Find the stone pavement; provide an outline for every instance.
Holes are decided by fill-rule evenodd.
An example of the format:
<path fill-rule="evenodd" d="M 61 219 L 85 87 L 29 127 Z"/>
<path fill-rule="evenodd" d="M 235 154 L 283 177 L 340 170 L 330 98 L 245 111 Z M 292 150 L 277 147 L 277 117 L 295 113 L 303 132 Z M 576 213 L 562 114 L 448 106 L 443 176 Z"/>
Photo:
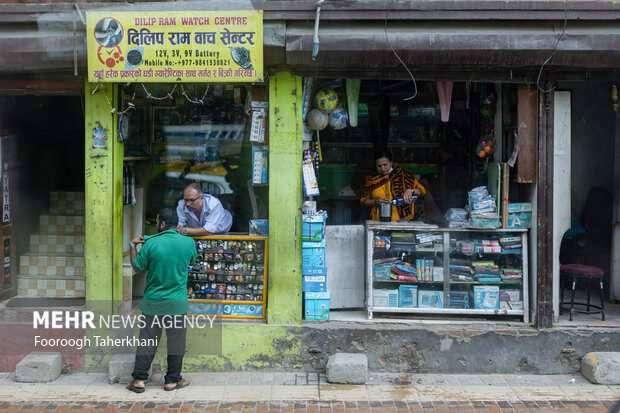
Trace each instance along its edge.
<path fill-rule="evenodd" d="M 311 373 L 248 373 L 188 373 L 184 375 L 192 384 L 187 388 L 169 392 L 163 391 L 161 374 L 156 374 L 154 381 L 147 384 L 146 393 L 138 394 L 127 391 L 122 384 L 108 384 L 107 374 L 83 373 L 64 375 L 51 384 L 27 384 L 13 382 L 13 373 L 0 373 L 0 412 L 33 411 L 78 413 L 94 411 L 103 412 L 127 411 L 132 412 L 188 412 L 193 411 L 226 412 L 354 413 L 459 412 L 609 412 L 620 397 L 620 386 L 594 385 L 580 375 L 452 375 L 430 374 L 373 374 L 365 385 L 330 385 L 323 374 Z"/>

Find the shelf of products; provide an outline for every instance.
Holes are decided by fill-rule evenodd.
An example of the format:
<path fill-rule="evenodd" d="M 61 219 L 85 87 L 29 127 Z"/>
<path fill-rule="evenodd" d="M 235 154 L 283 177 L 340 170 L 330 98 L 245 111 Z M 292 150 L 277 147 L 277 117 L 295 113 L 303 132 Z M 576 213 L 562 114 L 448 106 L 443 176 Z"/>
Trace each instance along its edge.
<path fill-rule="evenodd" d="M 368 221 L 366 227 L 367 256 L 366 263 L 366 302 L 369 320 L 373 318 L 373 313 L 419 313 L 434 314 L 519 316 L 525 323 L 529 323 L 527 244 L 527 229 L 489 230 L 433 228 L 415 223 L 387 223 Z"/>
<path fill-rule="evenodd" d="M 196 263 L 188 269 L 188 278 L 187 287 L 189 306 L 189 314 L 219 315 L 223 318 L 252 319 L 264 319 L 266 314 L 268 237 L 259 236 L 215 236 L 195 237 L 198 256 Z"/>

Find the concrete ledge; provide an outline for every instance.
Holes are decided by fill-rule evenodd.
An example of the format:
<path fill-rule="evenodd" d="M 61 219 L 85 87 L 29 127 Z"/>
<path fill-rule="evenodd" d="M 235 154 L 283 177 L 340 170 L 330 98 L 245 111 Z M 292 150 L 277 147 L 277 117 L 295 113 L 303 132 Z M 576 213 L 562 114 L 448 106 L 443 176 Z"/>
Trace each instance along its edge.
<path fill-rule="evenodd" d="M 620 352 L 589 352 L 582 358 L 581 365 L 582 374 L 589 380 L 594 383 L 599 384 L 616 385 L 620 384 Z"/>
<path fill-rule="evenodd" d="M 368 360 L 366 355 L 357 353 L 336 353 L 330 357 L 327 363 L 327 380 L 331 383 L 356 384 L 363 384 L 366 382 L 368 374 Z"/>
<path fill-rule="evenodd" d="M 135 358 L 135 354 L 131 353 L 125 354 L 117 354 L 112 356 L 109 363 L 108 368 L 109 381 L 111 384 L 116 383 L 127 383 L 133 380 L 132 371 L 133 373 Z M 149 376 L 149 379 L 152 379 L 152 365 L 148 372 Z"/>
<path fill-rule="evenodd" d="M 25 357 L 17 364 L 15 372 L 15 381 L 29 383 L 44 383 L 51 382 L 57 379 L 61 373 L 62 363 L 62 358 L 60 353 L 35 353 L 30 354 Z"/>

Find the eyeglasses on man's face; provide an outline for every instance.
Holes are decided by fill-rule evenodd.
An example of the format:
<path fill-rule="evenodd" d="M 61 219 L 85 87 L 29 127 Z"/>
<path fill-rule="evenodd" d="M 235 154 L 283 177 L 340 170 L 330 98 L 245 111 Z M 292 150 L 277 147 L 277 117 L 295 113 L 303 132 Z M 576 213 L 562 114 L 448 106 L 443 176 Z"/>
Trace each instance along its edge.
<path fill-rule="evenodd" d="M 186 204 L 192 204 L 197 201 L 197 200 L 201 198 L 201 196 L 199 196 L 195 198 L 185 198 L 183 199 Z"/>

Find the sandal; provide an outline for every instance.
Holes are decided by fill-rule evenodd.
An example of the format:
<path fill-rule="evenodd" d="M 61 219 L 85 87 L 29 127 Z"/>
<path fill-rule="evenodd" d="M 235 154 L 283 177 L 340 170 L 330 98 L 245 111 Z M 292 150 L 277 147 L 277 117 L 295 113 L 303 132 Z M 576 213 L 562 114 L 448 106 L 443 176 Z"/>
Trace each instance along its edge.
<path fill-rule="evenodd" d="M 138 387 L 134 386 L 135 380 L 130 381 L 132 382 L 127 383 L 126 388 L 127 389 L 133 392 L 138 393 L 142 393 L 146 390 L 145 389 L 144 387 Z"/>
<path fill-rule="evenodd" d="M 190 382 L 184 379 L 179 380 L 181 381 L 176 382 L 174 387 L 166 387 L 166 385 L 164 385 L 164 390 L 167 391 L 171 391 L 179 389 L 186 387 L 190 384 Z M 171 384 L 173 383 L 169 383 L 167 384 Z"/>

